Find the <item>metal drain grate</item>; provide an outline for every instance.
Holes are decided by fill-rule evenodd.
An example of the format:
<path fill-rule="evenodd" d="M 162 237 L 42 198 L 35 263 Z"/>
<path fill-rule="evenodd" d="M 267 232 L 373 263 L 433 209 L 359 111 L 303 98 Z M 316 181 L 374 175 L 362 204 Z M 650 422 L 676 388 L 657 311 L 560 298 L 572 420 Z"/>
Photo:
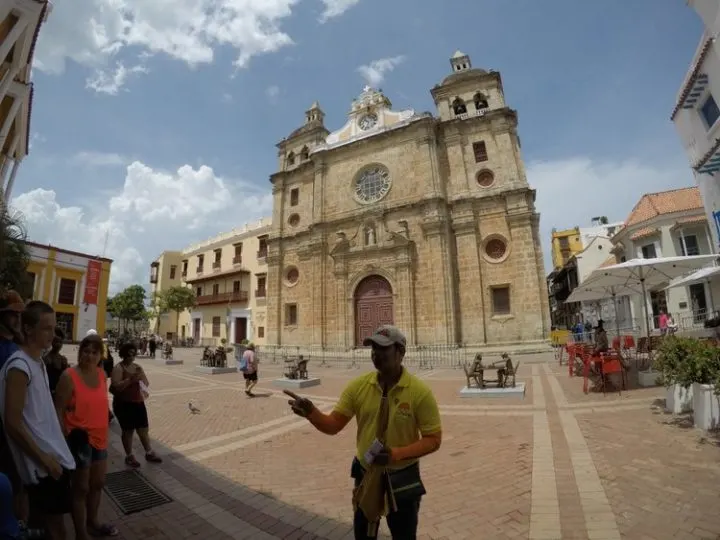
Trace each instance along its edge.
<path fill-rule="evenodd" d="M 119 471 L 106 474 L 105 491 L 125 515 L 143 511 L 171 502 L 170 498 L 156 488 L 144 477 L 136 471 Z"/>

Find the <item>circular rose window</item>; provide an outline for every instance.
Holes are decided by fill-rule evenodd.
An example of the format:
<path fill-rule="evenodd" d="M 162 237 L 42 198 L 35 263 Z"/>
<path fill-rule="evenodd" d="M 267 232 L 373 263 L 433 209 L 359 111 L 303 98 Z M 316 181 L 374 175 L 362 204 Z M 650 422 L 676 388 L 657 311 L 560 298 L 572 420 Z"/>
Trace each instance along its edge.
<path fill-rule="evenodd" d="M 376 165 L 365 169 L 356 177 L 354 184 L 354 195 L 357 200 L 362 203 L 373 203 L 378 201 L 385 197 L 389 191 L 391 186 L 391 181 L 389 175 L 389 171 L 384 167 L 380 165 Z"/>
<path fill-rule="evenodd" d="M 493 173 L 489 170 L 486 169 L 481 171 L 477 174 L 477 183 L 482 187 L 486 188 L 491 187 L 494 183 L 494 177 Z"/>
<path fill-rule="evenodd" d="M 290 226 L 295 227 L 300 224 L 300 216 L 297 214 L 293 214 L 289 216 L 288 222 Z"/>
<path fill-rule="evenodd" d="M 292 267 L 286 271 L 286 280 L 288 284 L 293 285 L 297 283 L 299 279 L 299 272 L 297 268 L 293 267 Z"/>
<path fill-rule="evenodd" d="M 500 260 L 505 256 L 506 252 L 506 244 L 501 239 L 495 238 L 487 242 L 485 249 L 486 254 L 490 259 L 495 260 Z"/>

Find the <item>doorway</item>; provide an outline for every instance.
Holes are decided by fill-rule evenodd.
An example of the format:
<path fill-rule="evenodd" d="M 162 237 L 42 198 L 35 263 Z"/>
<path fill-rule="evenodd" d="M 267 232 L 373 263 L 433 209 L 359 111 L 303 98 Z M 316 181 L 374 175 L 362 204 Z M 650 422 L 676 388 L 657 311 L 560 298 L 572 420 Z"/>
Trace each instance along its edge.
<path fill-rule="evenodd" d="M 196 345 L 201 343 L 200 342 L 201 319 L 200 318 L 197 318 L 193 319 L 193 340 Z"/>
<path fill-rule="evenodd" d="M 708 308 L 705 291 L 705 284 L 701 283 L 691 285 L 688 287 L 690 300 L 693 316 L 693 320 L 695 324 L 703 322 L 706 317 Z"/>
<path fill-rule="evenodd" d="M 64 340 L 69 341 L 74 341 L 74 315 L 71 313 L 56 313 L 56 326 L 61 329 L 64 335 Z"/>
<path fill-rule="evenodd" d="M 238 344 L 247 338 L 247 317 L 235 317 L 235 328 L 234 343 Z"/>
<path fill-rule="evenodd" d="M 667 300 L 665 290 L 661 291 L 652 291 L 650 295 L 652 311 L 652 328 L 659 328 L 659 316 L 661 311 L 667 312 Z"/>
<path fill-rule="evenodd" d="M 381 276 L 373 275 L 362 280 L 358 285 L 355 292 L 355 302 L 356 346 L 363 346 L 364 339 L 370 336 L 380 325 L 393 324 L 393 300 L 392 289 L 388 281 Z"/>

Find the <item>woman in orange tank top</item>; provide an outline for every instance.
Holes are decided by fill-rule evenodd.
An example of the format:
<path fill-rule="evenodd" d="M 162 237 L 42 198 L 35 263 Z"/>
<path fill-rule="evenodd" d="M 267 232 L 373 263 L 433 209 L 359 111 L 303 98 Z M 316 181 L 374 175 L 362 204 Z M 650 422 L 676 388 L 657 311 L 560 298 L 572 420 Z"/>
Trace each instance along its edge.
<path fill-rule="evenodd" d="M 56 389 L 55 405 L 70 448 L 76 461 L 76 469 L 72 480 L 73 488 L 72 516 L 77 540 L 88 540 L 90 536 L 117 536 L 118 530 L 111 525 L 98 523 L 98 513 L 107 467 L 107 454 L 109 426 L 108 421 L 109 404 L 105 372 L 98 366 L 103 350 L 102 339 L 97 335 L 91 335 L 84 338 L 79 347 L 77 366 L 69 368 L 63 373 Z"/>

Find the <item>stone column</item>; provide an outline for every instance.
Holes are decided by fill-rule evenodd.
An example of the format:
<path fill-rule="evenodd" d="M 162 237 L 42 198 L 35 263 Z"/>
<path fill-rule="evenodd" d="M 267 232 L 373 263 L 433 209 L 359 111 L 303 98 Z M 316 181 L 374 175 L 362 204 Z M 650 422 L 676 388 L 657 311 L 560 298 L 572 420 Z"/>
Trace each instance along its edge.
<path fill-rule="evenodd" d="M 1 149 L 4 145 L 14 120 L 16 119 L 24 98 L 24 94 L 15 97 L 8 113 L 0 129 L 0 147 Z"/>
<path fill-rule="evenodd" d="M 29 17 L 25 12 L 16 22 L 10 31 L 0 45 L 0 61 L 4 61 L 11 49 L 17 42 L 19 38 L 28 25 L 29 23 Z"/>
<path fill-rule="evenodd" d="M 417 327 L 415 309 L 415 293 L 412 269 L 412 262 L 408 254 L 401 257 L 396 264 L 396 285 L 398 289 L 398 300 L 397 307 L 398 319 L 396 323 L 405 333 L 409 345 L 417 345 Z"/>
<path fill-rule="evenodd" d="M 532 224 L 534 215 L 530 210 L 519 214 L 509 215 L 507 219 L 512 239 L 512 250 L 513 265 L 516 269 L 511 292 L 512 311 L 514 313 L 520 340 L 525 341 L 543 340 L 545 323 L 547 316 L 544 312 L 544 308 L 547 304 L 547 294 L 543 294 L 539 281 L 536 250 Z"/>
<path fill-rule="evenodd" d="M 268 247 L 269 251 L 267 259 L 267 285 L 268 289 L 267 298 L 267 306 L 266 343 L 269 345 L 282 345 L 282 293 L 283 289 L 281 281 L 281 255 L 273 253 L 275 248 Z M 281 242 L 278 238 L 275 242 Z"/>
<path fill-rule="evenodd" d="M 348 292 L 347 278 L 347 270 L 343 261 L 336 261 L 334 271 L 336 295 L 336 318 L 334 328 L 337 337 L 335 341 L 336 346 L 343 348 L 347 348 L 351 345 L 348 341 L 348 312 L 348 295 L 352 295 L 353 291 Z"/>
<path fill-rule="evenodd" d="M 421 323 L 419 330 L 427 332 L 428 338 L 423 341 L 428 344 L 456 344 L 456 306 L 453 288 L 453 269 L 450 263 L 450 255 L 448 241 L 448 228 L 447 219 L 432 210 L 430 215 L 423 220 L 422 226 L 426 241 L 429 258 L 428 262 L 432 272 L 430 276 L 424 276 L 430 286 L 431 304 L 432 313 L 429 326 Z M 443 321 L 443 326 L 438 325 L 439 321 Z"/>
<path fill-rule="evenodd" d="M 485 286 L 481 273 L 481 263 L 478 244 L 479 242 L 476 217 L 471 213 L 454 217 L 453 224 L 457 250 L 459 315 L 460 337 L 461 343 L 466 346 L 483 344 L 487 342 L 485 317 L 484 294 Z"/>
<path fill-rule="evenodd" d="M 469 183 L 468 173 L 465 164 L 465 152 L 461 134 L 454 133 L 446 136 L 444 141 L 448 159 L 450 192 L 449 196 L 451 200 L 469 192 Z"/>
<path fill-rule="evenodd" d="M 14 160 L 13 166 L 11 170 L 10 176 L 5 190 L 5 197 L 6 201 L 9 201 L 14 183 L 18 170 L 21 160 Z"/>

